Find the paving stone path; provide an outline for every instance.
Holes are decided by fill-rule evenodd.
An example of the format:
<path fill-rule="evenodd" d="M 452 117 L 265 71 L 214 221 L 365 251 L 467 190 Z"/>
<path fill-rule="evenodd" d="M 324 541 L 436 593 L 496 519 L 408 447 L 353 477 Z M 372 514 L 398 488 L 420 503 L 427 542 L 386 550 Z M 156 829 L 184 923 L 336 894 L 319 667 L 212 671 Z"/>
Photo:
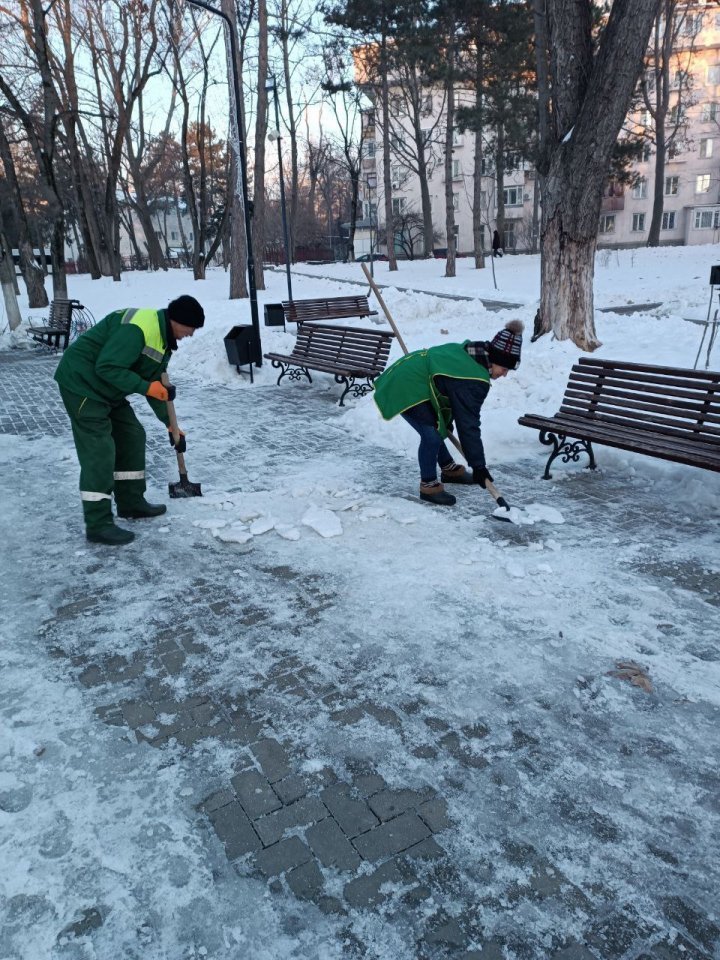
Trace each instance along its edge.
<path fill-rule="evenodd" d="M 717 816 L 720 776 L 710 763 L 698 763 L 674 746 L 677 729 L 657 730 L 650 706 L 637 700 L 634 743 L 592 708 L 600 692 L 596 677 L 577 677 L 575 706 L 489 682 L 488 700 L 505 711 L 504 723 L 482 717 L 457 725 L 442 709 L 444 679 L 428 670 L 403 685 L 383 672 L 382 659 L 367 641 L 359 652 L 349 641 L 345 661 L 321 653 L 327 613 L 343 605 L 349 580 L 284 562 L 279 550 L 254 555 L 255 577 L 228 574 L 245 556 L 211 541 L 195 538 L 187 550 L 178 593 L 161 585 L 146 630 L 124 634 L 119 653 L 107 653 L 119 611 L 136 608 L 139 621 L 147 622 L 145 587 L 150 573 L 124 554 L 117 556 L 117 581 L 98 592 L 92 581 L 103 557 L 89 556 L 82 581 L 53 583 L 58 605 L 40 631 L 49 656 L 63 664 L 94 701 L 98 722 L 125 728 L 138 745 L 138 764 L 145 744 L 161 752 L 169 764 L 191 765 L 205 787 L 196 808 L 199 830 L 208 823 L 240 877 L 254 877 L 277 895 L 310 902 L 333 918 L 348 957 L 377 956 L 355 917 L 380 909 L 420 960 L 450 957 L 468 960 L 675 960 L 719 957 L 720 930 L 703 894 L 719 875 L 708 846 L 669 808 L 665 823 L 647 821 L 631 839 L 641 877 L 647 862 L 661 879 L 650 910 L 644 889 L 628 872 L 624 901 L 599 873 L 593 884 L 579 884 L 567 870 L 578 848 L 570 848 L 565 863 L 545 855 L 540 832 L 532 843 L 523 839 L 528 799 L 560 830 L 580 834 L 589 855 L 622 848 L 632 818 L 656 817 L 664 800 L 640 810 L 616 807 L 573 781 L 555 734 L 567 724 L 582 732 L 588 768 L 602 755 L 633 756 L 639 776 L 653 783 L 692 783 L 701 802 Z M 190 477 L 202 481 L 214 471 L 229 489 L 237 472 L 256 477 L 256 488 L 290 461 L 327 456 L 356 458 L 356 442 L 334 424 L 333 394 L 310 389 L 264 389 L 261 405 L 253 393 L 206 392 L 198 386 L 186 390 L 208 423 L 227 424 L 229 406 L 244 420 L 240 446 L 224 427 L 190 459 Z M 47 355 L 0 356 L 0 433 L 68 436 L 64 413 L 50 382 L 55 360 Z M 709 604 L 719 604 L 715 578 L 701 560 L 681 562 L 637 554 L 632 572 L 688 592 L 684 614 L 665 627 L 694 657 L 714 662 L 720 656 L 703 623 Z M 621 487 L 608 478 L 602 485 L 570 486 L 563 493 L 583 511 L 589 528 L 634 537 L 640 523 L 651 524 L 661 542 L 663 506 L 639 495 L 620 506 Z M 422 777 L 388 783 L 376 763 L 348 746 L 355 732 L 368 729 L 404 751 Z M 377 448 L 362 450 L 362 476 L 371 488 L 402 496 L 409 472 Z M 452 815 L 472 798 L 499 811 L 487 844 L 468 857 L 466 828 Z M 166 480 L 168 447 L 156 430 L 149 442 L 149 468 Z M 717 713 L 702 704 L 689 705 L 700 739 L 716 729 Z M 497 533 L 525 548 L 538 536 L 537 528 L 515 528 Z M 517 497 L 530 499 L 535 485 L 532 465 L 516 476 Z M 298 430 L 266 440 L 274 419 L 297 418 Z M 667 837 L 688 830 L 688 861 L 682 863 Z M 619 622 L 635 601 L 620 588 L 612 602 Z M 361 624 L 349 618 L 347 641 L 365 638 Z M 238 679 L 231 688 L 216 677 L 230 663 Z M 243 650 L 230 650 L 228 628 L 243 636 Z M 702 518 L 687 519 L 688 537 L 703 530 Z M 478 508 L 469 503 L 457 507 L 470 520 Z M 78 923 L 86 934 L 97 920 L 91 915 Z M 487 915 L 499 919 L 488 936 Z M 556 535 L 575 542 L 567 528 Z M 79 514 L 70 521 L 80 536 Z M 639 852 L 636 835 L 648 837 Z M 181 594 L 182 617 L 174 605 Z"/>

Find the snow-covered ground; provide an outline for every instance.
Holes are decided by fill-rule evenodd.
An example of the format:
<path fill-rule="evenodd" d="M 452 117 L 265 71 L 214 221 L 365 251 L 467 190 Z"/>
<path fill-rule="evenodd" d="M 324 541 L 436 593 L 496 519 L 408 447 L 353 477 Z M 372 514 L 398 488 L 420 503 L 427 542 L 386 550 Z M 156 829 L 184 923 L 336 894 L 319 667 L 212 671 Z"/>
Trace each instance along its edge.
<path fill-rule="evenodd" d="M 50 381 L 53 360 L 0 362 L 1 414 L 20 426 L 0 433 L 4 606 L 0 667 L 0 959 L 129 957 L 277 960 L 366 956 L 388 960 L 456 956 L 548 959 L 566 947 L 595 960 L 718 956 L 718 723 L 720 699 L 717 535 L 720 531 L 720 476 L 599 447 L 599 473 L 558 466 L 552 484 L 537 481 L 547 452 L 516 419 L 525 412 L 555 412 L 577 350 L 572 344 L 526 338 L 520 370 L 494 385 L 482 414 L 486 451 L 497 483 L 511 502 L 531 507 L 532 526 L 511 527 L 488 520 L 493 503 L 475 488 L 460 491 L 458 507 L 442 512 L 416 502 L 416 444 L 406 424 L 381 422 L 370 397 L 334 407 L 339 390 L 330 378 L 275 387 L 276 372 L 264 363 L 252 386 L 227 363 L 221 337 L 235 324 L 249 322 L 248 304 L 226 301 L 227 276 L 216 270 L 201 284 L 184 273 L 125 275 L 121 284 L 70 277 L 70 291 L 98 317 L 121 306 L 162 305 L 180 292 L 195 294 L 205 306 L 208 325 L 180 349 L 171 366 L 181 423 L 188 434 L 190 479 L 203 482 L 203 500 L 172 501 L 166 520 L 134 525 L 139 539 L 121 552 L 92 547 L 82 539 L 75 453 Z M 431 897 L 403 900 L 401 884 L 388 907 L 336 916 L 268 888 L 242 859 L 233 868 L 197 806 L 247 764 L 250 753 L 218 734 L 183 751 L 175 741 L 148 746 L 158 727 L 103 723 L 94 709 L 151 697 L 161 680 L 177 700 L 198 693 L 262 717 L 266 736 L 287 742 L 294 772 L 310 776 L 328 768 L 345 783 L 362 762 L 394 789 L 433 789 L 447 801 L 452 827 L 437 834 L 450 868 L 423 877 Z M 684 318 L 705 318 L 716 247 L 601 252 L 595 274 L 598 307 L 662 300 L 649 314 L 596 314 L 601 356 L 693 366 L 702 329 Z M 409 348 L 491 335 L 516 315 L 531 329 L 537 302 L 537 257 L 507 257 L 496 263 L 498 289 L 462 259 L 455 282 L 442 278 L 443 262 L 402 264 L 396 283 L 425 293 L 382 291 Z M 347 292 L 340 278 L 363 279 L 359 266 L 298 267 L 295 297 Z M 158 499 L 173 476 L 172 452 L 140 403 L 150 442 L 151 494 Z M 618 660 L 636 660 L 649 671 L 652 693 L 607 675 Z M 432 291 L 523 303 L 513 311 L 489 312 L 478 302 L 439 299 Z M 264 352 L 290 348 L 294 333 L 262 327 Z M 284 272 L 269 272 L 260 304 L 284 299 Z M 443 919 L 454 918 L 465 939 L 428 938 Z M 327 892 L 339 896 L 352 873 L 324 870 Z M 174 673 L 163 659 L 179 634 L 189 642 Z M 281 659 L 297 659 L 289 684 L 276 680 Z M 387 264 L 377 264 L 376 278 L 388 284 Z"/>

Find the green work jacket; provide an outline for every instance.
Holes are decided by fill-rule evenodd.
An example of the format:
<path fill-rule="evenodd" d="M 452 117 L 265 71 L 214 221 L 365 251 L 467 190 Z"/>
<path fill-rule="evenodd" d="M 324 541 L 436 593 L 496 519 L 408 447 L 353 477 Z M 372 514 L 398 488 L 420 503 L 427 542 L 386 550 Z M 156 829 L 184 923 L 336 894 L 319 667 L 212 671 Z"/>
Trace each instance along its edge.
<path fill-rule="evenodd" d="M 112 405 L 118 404 L 131 393 L 146 395 L 151 381 L 158 380 L 167 367 L 171 354 L 168 331 L 168 320 L 164 310 L 144 309 L 126 309 L 113 312 L 83 334 L 65 351 L 55 374 L 55 379 L 61 387 L 75 394 Z M 166 403 L 147 397 L 149 404 L 162 423 L 169 424 Z"/>
<path fill-rule="evenodd" d="M 451 343 L 412 352 L 399 359 L 374 381 L 374 399 L 384 419 L 389 420 L 422 402 L 430 401 L 438 416 L 438 431 L 444 439 L 447 435 L 447 428 L 453 418 L 448 398 L 441 393 L 435 382 L 436 377 L 481 381 L 490 383 L 489 371 L 467 353 L 464 347 L 469 341 L 461 343 Z"/>

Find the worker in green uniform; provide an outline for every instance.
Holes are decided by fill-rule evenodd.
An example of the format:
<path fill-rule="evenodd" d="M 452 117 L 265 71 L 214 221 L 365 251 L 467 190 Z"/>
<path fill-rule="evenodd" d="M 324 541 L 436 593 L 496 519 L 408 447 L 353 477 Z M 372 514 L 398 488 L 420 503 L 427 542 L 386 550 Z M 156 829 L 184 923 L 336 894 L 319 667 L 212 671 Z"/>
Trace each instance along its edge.
<path fill-rule="evenodd" d="M 80 466 L 80 490 L 88 541 L 110 545 L 126 544 L 134 540 L 134 534 L 115 525 L 112 510 L 112 497 L 114 493 L 118 516 L 124 518 L 154 517 L 165 513 L 167 506 L 148 503 L 145 499 L 145 432 L 126 397 L 131 394 L 144 394 L 158 418 L 169 428 L 167 401 L 175 398 L 175 387 L 162 385 L 160 378 L 180 340 L 193 335 L 204 323 L 204 312 L 199 302 L 191 296 L 183 295 L 172 301 L 166 309 L 122 309 L 110 314 L 76 340 L 65 352 L 55 374 L 63 402 L 69 415 Z M 182 433 L 176 448 L 183 452 L 187 444 Z M 170 444 L 176 446 L 170 432 Z"/>

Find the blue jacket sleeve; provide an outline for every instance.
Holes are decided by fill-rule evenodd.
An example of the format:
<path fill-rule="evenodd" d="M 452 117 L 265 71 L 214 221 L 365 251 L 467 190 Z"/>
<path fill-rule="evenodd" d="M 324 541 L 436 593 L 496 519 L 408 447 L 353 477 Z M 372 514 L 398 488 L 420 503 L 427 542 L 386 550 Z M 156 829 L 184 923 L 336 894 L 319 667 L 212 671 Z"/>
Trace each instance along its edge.
<path fill-rule="evenodd" d="M 460 443 L 470 468 L 482 467 L 486 466 L 485 454 L 481 434 L 480 413 L 482 405 L 489 391 L 489 384 L 482 381 L 457 379 L 446 377 L 439 377 L 436 382 L 439 389 L 449 399 Z"/>

